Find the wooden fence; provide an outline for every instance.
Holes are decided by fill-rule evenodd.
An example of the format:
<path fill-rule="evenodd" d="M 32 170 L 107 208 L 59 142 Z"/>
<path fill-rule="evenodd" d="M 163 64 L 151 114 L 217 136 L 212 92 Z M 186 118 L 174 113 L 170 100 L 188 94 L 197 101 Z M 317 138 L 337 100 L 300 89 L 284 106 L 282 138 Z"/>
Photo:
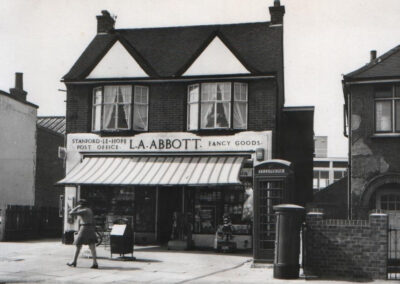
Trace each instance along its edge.
<path fill-rule="evenodd" d="M 46 238 L 61 237 L 62 231 L 62 218 L 59 217 L 59 212 L 58 208 L 48 207 L 17 206 L 13 205 L 9 205 L 5 208 L 2 208 L 0 214 L 1 218 L 0 227 L 0 241 L 9 241 L 24 240 L 42 238 Z"/>

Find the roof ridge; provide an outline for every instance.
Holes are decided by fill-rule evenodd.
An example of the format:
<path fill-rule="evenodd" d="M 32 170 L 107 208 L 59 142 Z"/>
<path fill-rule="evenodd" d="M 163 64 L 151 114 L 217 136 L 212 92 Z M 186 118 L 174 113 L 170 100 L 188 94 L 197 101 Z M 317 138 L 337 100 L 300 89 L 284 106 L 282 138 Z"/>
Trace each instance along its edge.
<path fill-rule="evenodd" d="M 236 26 L 241 25 L 260 24 L 270 24 L 270 22 L 268 21 L 263 21 L 261 22 L 249 22 L 237 23 L 217 24 L 201 24 L 195 25 L 197 24 L 189 25 L 170 26 L 158 27 L 150 27 L 130 28 L 123 28 L 115 29 L 115 31 L 123 31 L 138 30 L 142 30 L 159 29 L 157 30 L 166 29 L 172 29 L 187 28 L 206 27 L 226 26 Z"/>

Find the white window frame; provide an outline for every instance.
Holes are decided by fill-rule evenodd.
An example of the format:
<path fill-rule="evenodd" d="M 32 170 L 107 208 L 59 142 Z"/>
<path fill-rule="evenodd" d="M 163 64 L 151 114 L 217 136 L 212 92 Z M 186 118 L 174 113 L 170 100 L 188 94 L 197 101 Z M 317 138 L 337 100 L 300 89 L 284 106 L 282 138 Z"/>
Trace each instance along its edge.
<path fill-rule="evenodd" d="M 136 131 L 148 131 L 149 117 L 149 87 L 147 86 L 140 85 L 136 85 L 134 86 L 133 99 L 133 105 L 132 109 L 134 110 L 135 106 L 137 105 L 146 106 L 146 126 L 143 130 L 139 129 L 135 129 L 134 113 L 133 110 L 131 115 L 132 117 L 132 129 Z M 138 102 L 135 101 L 136 88 L 137 89 L 145 89 L 146 91 L 146 103 Z"/>
<path fill-rule="evenodd" d="M 149 117 L 149 87 L 141 85 L 103 85 L 105 86 L 97 87 L 93 88 L 92 93 L 92 117 L 91 126 L 92 132 L 99 132 L 104 131 L 109 132 L 128 131 L 132 130 L 140 132 L 148 131 Z M 118 113 L 118 105 L 127 105 L 128 103 L 119 103 L 121 102 L 113 103 L 105 103 L 104 96 L 104 87 L 119 87 L 122 86 L 129 86 L 131 89 L 131 99 L 129 103 L 129 110 L 130 113 L 128 121 L 128 128 L 118 128 L 120 127 L 112 128 L 104 128 L 104 105 L 108 104 L 110 105 L 112 104 L 117 105 L 116 110 Z M 146 105 L 146 128 L 142 130 L 134 129 L 134 105 Z M 146 103 L 135 102 L 135 90 L 138 88 L 142 88 L 146 89 Z M 95 128 L 96 124 L 96 107 L 101 106 L 100 123 L 100 129 Z M 96 92 L 101 90 L 101 98 L 100 103 L 96 101 Z M 118 121 L 118 115 L 114 117 Z"/>
<path fill-rule="evenodd" d="M 103 103 L 103 88 L 101 87 L 97 87 L 93 89 L 92 102 L 92 131 L 95 132 L 101 131 L 102 127 L 102 123 Z M 96 118 L 96 108 L 100 108 L 100 116 L 98 119 L 100 120 L 98 126 L 99 124 L 99 128 L 97 130 L 96 126 L 95 128 L 97 119 Z M 99 90 L 100 92 L 100 103 L 96 102 L 96 94 Z"/>
<path fill-rule="evenodd" d="M 187 116 L 186 127 L 188 131 L 209 130 L 244 130 L 248 129 L 248 83 L 242 82 L 233 82 L 207 82 L 192 84 L 188 85 L 187 90 Z M 212 100 L 206 101 L 202 100 L 202 96 L 203 90 L 205 84 L 230 84 L 230 100 Z M 214 103 L 214 127 L 202 127 L 202 113 L 201 115 L 202 104 L 207 103 Z M 228 127 L 217 127 L 217 115 L 216 115 L 218 103 L 229 103 L 229 116 L 227 117 L 228 123 Z M 237 103 L 246 105 L 245 126 L 243 127 L 235 127 L 234 122 L 234 108 Z M 197 104 L 198 109 L 197 126 L 196 128 L 190 128 L 190 105 Z M 241 87 L 245 85 L 245 99 L 235 99 L 235 91 L 237 87 Z M 190 89 L 198 86 L 198 101 L 190 101 Z"/>
<path fill-rule="evenodd" d="M 200 84 L 192 84 L 187 87 L 187 130 L 191 131 L 199 129 L 200 107 L 199 108 L 200 102 Z M 197 114 L 195 126 L 194 128 L 191 128 L 191 120 L 190 122 L 191 117 L 190 110 L 192 105 L 197 105 Z M 191 100 L 190 93 L 191 95 L 190 90 L 197 88 L 197 100 L 193 101 Z"/>
<path fill-rule="evenodd" d="M 400 125 L 396 125 L 396 104 L 400 104 L 400 93 L 398 97 L 397 95 L 396 97 L 396 87 L 397 86 L 393 85 L 389 88 L 391 88 L 391 96 L 389 97 L 374 97 L 374 129 L 375 133 L 381 134 L 388 133 L 393 133 L 400 134 Z M 390 120 L 391 118 L 390 125 L 391 129 L 389 130 L 378 130 L 377 124 L 378 120 L 377 109 L 377 103 L 387 102 L 390 103 Z M 377 91 L 373 92 L 376 93 Z"/>

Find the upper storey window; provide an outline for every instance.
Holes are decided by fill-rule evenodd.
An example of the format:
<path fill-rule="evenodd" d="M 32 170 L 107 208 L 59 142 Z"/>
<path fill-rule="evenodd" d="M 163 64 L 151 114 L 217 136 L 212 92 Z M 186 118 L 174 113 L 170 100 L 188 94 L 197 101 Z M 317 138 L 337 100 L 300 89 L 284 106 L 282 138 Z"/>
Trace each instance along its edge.
<path fill-rule="evenodd" d="M 375 89 L 375 131 L 378 133 L 400 133 L 400 87 L 390 86 L 388 87 L 382 87 Z"/>
<path fill-rule="evenodd" d="M 247 101 L 248 97 L 247 92 L 247 84 L 241 83 L 222 82 L 220 83 L 206 83 L 190 85 L 188 88 L 188 116 L 187 126 L 188 130 L 209 129 L 247 129 Z"/>
<path fill-rule="evenodd" d="M 93 94 L 92 123 L 92 131 L 99 131 L 103 130 L 107 131 L 128 130 L 147 131 L 148 117 L 148 88 L 143 86 L 134 86 L 134 96 L 132 96 L 132 85 L 120 85 L 118 86 L 107 86 L 95 88 Z M 132 104 L 133 106 L 133 117 L 132 114 Z"/>

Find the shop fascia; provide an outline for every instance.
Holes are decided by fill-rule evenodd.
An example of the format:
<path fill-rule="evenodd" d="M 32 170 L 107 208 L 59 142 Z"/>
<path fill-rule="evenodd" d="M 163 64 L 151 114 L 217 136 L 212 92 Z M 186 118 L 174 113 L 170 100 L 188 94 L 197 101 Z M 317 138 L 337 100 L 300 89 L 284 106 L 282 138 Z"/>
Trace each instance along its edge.
<path fill-rule="evenodd" d="M 202 154 L 245 153 L 250 154 L 255 157 L 256 153 L 263 156 L 252 160 L 256 163 L 264 160 L 271 159 L 271 148 L 272 135 L 271 131 L 245 131 L 234 135 L 218 136 L 199 136 L 192 133 L 173 132 L 157 133 L 146 133 L 140 134 L 130 137 L 103 137 L 99 135 L 90 133 L 76 133 L 67 135 L 67 171 L 72 167 L 81 161 L 82 155 L 101 154 L 133 155 L 152 154 L 169 154 L 173 155 L 180 154 Z"/>

